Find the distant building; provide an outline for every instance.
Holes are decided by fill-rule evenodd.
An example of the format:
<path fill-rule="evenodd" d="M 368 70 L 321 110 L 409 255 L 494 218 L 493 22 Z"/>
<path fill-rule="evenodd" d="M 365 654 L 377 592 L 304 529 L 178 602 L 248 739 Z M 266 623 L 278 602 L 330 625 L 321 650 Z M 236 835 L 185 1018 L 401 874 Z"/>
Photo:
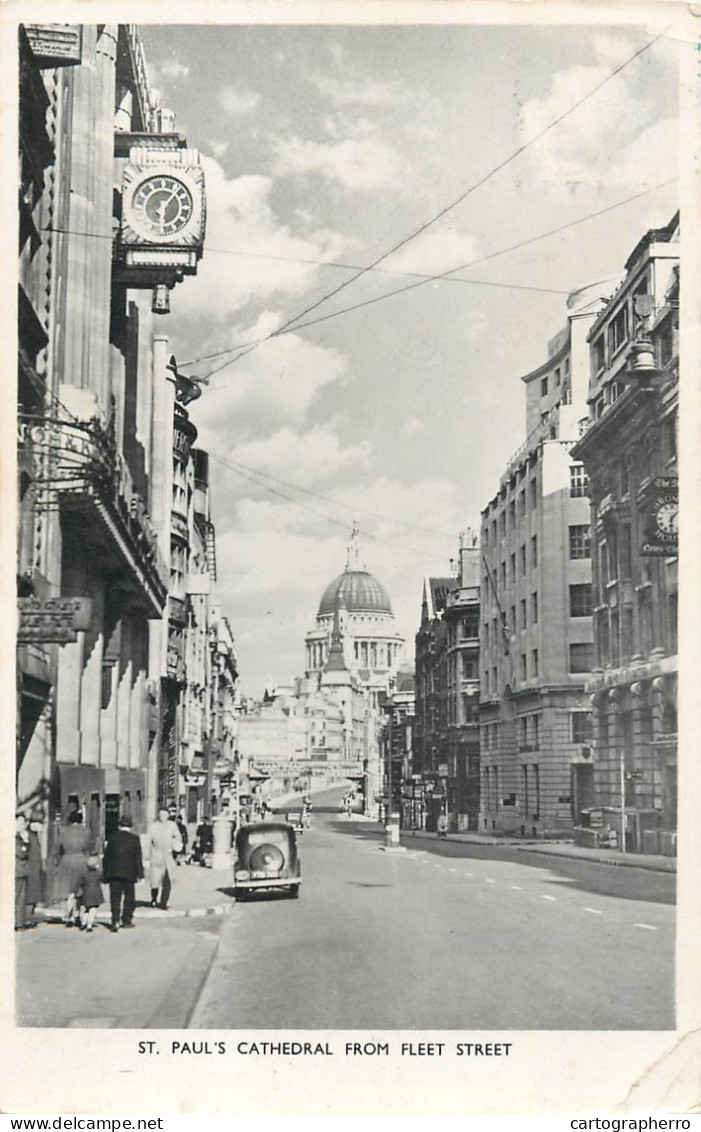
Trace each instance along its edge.
<path fill-rule="evenodd" d="M 419 777 L 413 792 L 416 798 L 422 800 L 422 806 L 416 805 L 414 811 L 421 814 L 421 827 L 435 831 L 438 816 L 447 809 L 446 781 L 448 764 L 441 761 L 446 757 L 447 734 L 446 665 L 447 624 L 444 615 L 448 595 L 457 588 L 457 579 L 453 576 L 424 578 L 420 626 L 416 636 L 415 671 L 415 718 L 413 772 Z"/>
<path fill-rule="evenodd" d="M 590 329 L 591 363 L 586 430 L 572 454 L 583 461 L 591 484 L 595 655 L 587 686 L 593 704 L 594 781 L 598 823 L 614 830 L 620 845 L 622 807 L 626 816 L 626 847 L 637 852 L 675 852 L 677 817 L 677 609 L 678 587 L 677 512 L 678 500 L 677 423 L 679 388 L 678 330 L 679 322 L 679 214 L 664 228 L 647 232 L 626 262 L 624 277 Z M 594 844 L 598 830 L 584 831 L 581 839 Z"/>
<path fill-rule="evenodd" d="M 589 486 L 582 463 L 570 457 L 587 401 L 589 362 L 587 333 L 603 303 L 600 297 L 606 284 L 596 283 L 569 296 L 566 327 L 549 342 L 546 362 L 522 378 L 526 388 L 526 440 L 507 464 L 497 492 L 482 513 L 481 544 L 483 562 L 480 637 L 481 829 L 536 837 L 572 831 L 580 811 L 594 801 L 590 703 L 584 687 L 593 667 Z"/>

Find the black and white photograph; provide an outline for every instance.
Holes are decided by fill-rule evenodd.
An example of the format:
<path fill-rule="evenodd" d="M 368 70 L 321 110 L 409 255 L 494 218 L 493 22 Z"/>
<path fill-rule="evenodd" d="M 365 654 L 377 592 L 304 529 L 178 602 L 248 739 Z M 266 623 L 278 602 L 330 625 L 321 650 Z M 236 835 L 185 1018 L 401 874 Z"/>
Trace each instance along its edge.
<path fill-rule="evenodd" d="M 8 641 L 9 724 L 15 711 L 15 864 L 13 1032 L 30 1085 L 15 1083 L 11 1111 L 103 1111 L 70 1091 L 96 1048 L 109 1074 L 154 1090 L 202 1071 L 277 1074 L 347 1075 L 341 1111 L 406 1111 L 352 1100 L 354 1073 L 429 1074 L 448 1111 L 469 1111 L 477 1074 L 495 1112 L 518 1102 L 497 1083 L 535 1063 L 540 1040 L 556 1062 L 596 1033 L 603 1070 L 572 1069 L 577 1100 L 623 1104 L 636 1079 L 699 1026 L 698 994 L 684 991 L 694 935 L 677 916 L 677 865 L 692 888 L 696 718 L 678 695 L 678 653 L 692 658 L 698 431 L 698 299 L 698 118 L 701 16 L 685 4 L 366 4 L 201 6 L 139 5 L 29 4 L 3 19 L 15 104 L 6 246 L 19 236 L 17 300 L 16 475 L 4 494 Z M 49 1081 L 28 1065 L 33 1042 L 80 1059 Z M 529 1104 L 546 1112 L 554 1085 L 540 1080 Z M 606 1068 L 619 1057 L 620 1082 L 607 1093 Z M 680 556 L 680 494 L 689 554 Z M 118 1083 L 102 1103 L 122 1112 Z"/>

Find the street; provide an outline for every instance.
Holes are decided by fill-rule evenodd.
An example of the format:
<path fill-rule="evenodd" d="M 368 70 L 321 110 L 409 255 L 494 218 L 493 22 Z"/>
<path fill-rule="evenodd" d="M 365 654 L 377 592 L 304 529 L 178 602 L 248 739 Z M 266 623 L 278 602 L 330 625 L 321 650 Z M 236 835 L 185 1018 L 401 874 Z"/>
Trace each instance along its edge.
<path fill-rule="evenodd" d="M 606 894 L 607 883 L 642 888 L 651 878 L 641 870 L 615 869 L 595 863 L 575 863 L 581 878 L 573 884 L 567 875 L 572 862 L 487 859 L 462 846 L 450 846 L 420 838 L 404 852 L 382 852 L 378 825 L 346 821 L 342 815 L 324 811 L 322 799 L 315 805 L 313 829 L 301 837 L 303 882 L 299 901 L 273 896 L 240 903 L 222 925 L 218 952 L 190 1022 L 191 1028 L 264 1029 L 665 1029 L 674 1027 L 674 910 L 660 897 L 636 899 Z M 663 878 L 669 890 L 674 878 Z"/>

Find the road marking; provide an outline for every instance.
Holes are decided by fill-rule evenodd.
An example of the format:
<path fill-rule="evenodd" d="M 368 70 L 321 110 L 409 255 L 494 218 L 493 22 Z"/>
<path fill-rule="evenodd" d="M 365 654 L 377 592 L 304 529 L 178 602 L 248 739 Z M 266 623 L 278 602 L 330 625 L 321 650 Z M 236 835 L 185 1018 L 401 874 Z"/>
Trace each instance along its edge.
<path fill-rule="evenodd" d="M 511 889 L 514 890 L 522 891 L 522 886 L 514 885 L 510 885 Z"/>
<path fill-rule="evenodd" d="M 596 914 L 601 915 L 603 911 L 586 906 L 585 905 L 584 910 L 592 914 Z"/>
<path fill-rule="evenodd" d="M 496 883 L 495 880 L 494 880 L 490 878 L 486 878 L 486 883 L 494 884 Z"/>
<path fill-rule="evenodd" d="M 552 901 L 556 901 L 557 899 L 556 897 L 549 895 L 542 895 L 542 899 Z"/>
<path fill-rule="evenodd" d="M 449 871 L 453 872 L 451 873 L 456 873 L 457 871 L 455 868 L 451 867 L 449 867 Z"/>
<path fill-rule="evenodd" d="M 653 931 L 657 931 L 657 927 L 644 923 L 635 923 L 634 926 L 640 928 Z"/>
<path fill-rule="evenodd" d="M 464 875 L 467 877 L 472 878 L 474 874 L 473 874 L 470 872 L 466 872 Z"/>

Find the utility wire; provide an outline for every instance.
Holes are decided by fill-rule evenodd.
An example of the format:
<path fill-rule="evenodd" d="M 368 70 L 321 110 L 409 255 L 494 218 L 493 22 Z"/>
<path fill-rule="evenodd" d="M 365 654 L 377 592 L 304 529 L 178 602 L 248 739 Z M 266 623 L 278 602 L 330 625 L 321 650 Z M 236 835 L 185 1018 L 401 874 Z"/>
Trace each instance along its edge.
<path fill-rule="evenodd" d="M 327 522 L 340 527 L 347 531 L 347 523 L 343 520 L 337 519 L 313 508 L 297 499 L 283 492 L 253 475 L 231 465 L 231 470 L 243 478 L 273 495 L 282 499 Z M 358 532 L 368 540 L 391 546 L 395 549 L 424 558 L 431 558 L 445 562 L 445 555 L 438 555 L 404 546 L 393 541 L 373 535 L 363 529 Z M 218 456 L 213 453 L 209 454 L 216 461 L 225 462 L 224 458 Z"/>
<path fill-rule="evenodd" d="M 334 311 L 327 315 L 293 327 L 284 333 L 294 333 L 298 330 L 378 302 L 413 289 L 426 283 L 445 280 L 456 272 L 486 263 L 500 256 L 516 251 L 611 212 L 643 197 L 677 182 L 678 178 L 671 178 L 617 202 L 546 231 L 490 253 L 482 257 L 457 266 L 435 275 L 422 276 L 417 282 L 382 294 L 360 303 Z M 202 362 L 214 360 L 238 351 L 247 352 L 246 347 L 253 347 L 271 339 L 276 334 L 271 334 L 254 340 L 244 341 L 215 352 L 195 358 L 179 364 L 181 368 Z M 238 361 L 238 357 L 229 359 L 221 366 L 216 367 L 208 372 L 210 376 L 222 369 L 224 365 Z M 480 281 L 474 281 L 474 285 L 493 285 Z"/>
<path fill-rule="evenodd" d="M 395 244 L 365 267 L 358 271 L 284 323 L 265 340 L 281 335 L 301 319 L 377 266 L 390 256 L 415 239 L 460 204 L 469 196 L 567 118 L 635 60 L 652 47 L 657 41 L 663 37 L 672 25 L 669 25 L 626 59 L 615 67 L 585 94 L 526 142 L 525 142 L 432 217 Z M 235 359 L 235 362 L 256 348 L 259 343 L 255 342 Z"/>
<path fill-rule="evenodd" d="M 362 514 L 419 532 L 444 538 L 454 540 L 455 534 L 436 530 L 409 523 L 366 509 L 349 504 L 282 479 L 271 474 L 257 469 L 253 469 L 230 458 L 209 453 L 217 462 L 234 471 L 242 470 L 248 473 L 268 479 L 284 486 L 350 511 L 354 513 Z"/>

